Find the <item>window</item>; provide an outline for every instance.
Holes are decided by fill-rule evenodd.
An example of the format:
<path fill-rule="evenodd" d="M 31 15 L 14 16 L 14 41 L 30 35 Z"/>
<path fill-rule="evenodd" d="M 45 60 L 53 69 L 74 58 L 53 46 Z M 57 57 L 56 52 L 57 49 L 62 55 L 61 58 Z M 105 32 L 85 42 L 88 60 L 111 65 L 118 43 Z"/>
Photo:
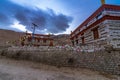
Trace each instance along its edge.
<path fill-rule="evenodd" d="M 45 40 L 44 38 L 43 43 L 46 43 L 46 39 Z"/>
<path fill-rule="evenodd" d="M 76 40 L 76 45 L 78 45 L 78 40 Z"/>
<path fill-rule="evenodd" d="M 100 19 L 102 16 L 102 12 L 100 13 L 96 16 L 96 19 Z"/>
<path fill-rule="evenodd" d="M 94 28 L 93 31 L 94 40 L 98 39 L 99 38 L 98 27 L 96 28 Z"/>
<path fill-rule="evenodd" d="M 36 39 L 39 41 L 37 42 L 40 42 L 40 38 Z"/>
<path fill-rule="evenodd" d="M 86 43 L 84 41 L 84 37 L 80 38 L 82 39 L 82 44 Z"/>
<path fill-rule="evenodd" d="M 72 45 L 74 46 L 74 41 L 72 41 Z"/>

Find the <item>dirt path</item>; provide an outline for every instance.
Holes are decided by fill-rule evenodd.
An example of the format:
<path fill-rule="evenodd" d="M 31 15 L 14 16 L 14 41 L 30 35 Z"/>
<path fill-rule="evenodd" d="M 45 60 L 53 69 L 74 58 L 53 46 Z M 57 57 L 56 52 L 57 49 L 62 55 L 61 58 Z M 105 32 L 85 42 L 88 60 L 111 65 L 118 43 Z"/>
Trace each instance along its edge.
<path fill-rule="evenodd" d="M 96 71 L 92 71 L 87 69 L 81 69 L 75 68 L 77 69 L 71 68 L 66 68 L 68 67 L 61 68 L 57 68 L 53 66 L 45 65 L 33 62 L 20 60 L 7 59 L 2 57 L 2 59 L 0 56 L 0 80 L 120 80 L 120 77 L 114 75 L 110 75 L 100 74 L 100 73 Z"/>

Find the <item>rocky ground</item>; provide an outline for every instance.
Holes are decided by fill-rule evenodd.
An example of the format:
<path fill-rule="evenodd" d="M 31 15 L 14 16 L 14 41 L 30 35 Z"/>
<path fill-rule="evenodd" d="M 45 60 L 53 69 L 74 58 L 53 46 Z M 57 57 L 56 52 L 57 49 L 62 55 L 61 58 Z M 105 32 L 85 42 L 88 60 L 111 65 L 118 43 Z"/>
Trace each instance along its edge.
<path fill-rule="evenodd" d="M 19 60 L 9 59 L 4 57 L 0 57 L 0 80 L 120 80 L 120 76 L 107 74 L 103 73 L 102 73 L 95 71 L 90 70 L 81 68 L 70 68 L 66 67 L 58 68 L 54 66 L 51 66 L 38 63 L 34 62 Z"/>

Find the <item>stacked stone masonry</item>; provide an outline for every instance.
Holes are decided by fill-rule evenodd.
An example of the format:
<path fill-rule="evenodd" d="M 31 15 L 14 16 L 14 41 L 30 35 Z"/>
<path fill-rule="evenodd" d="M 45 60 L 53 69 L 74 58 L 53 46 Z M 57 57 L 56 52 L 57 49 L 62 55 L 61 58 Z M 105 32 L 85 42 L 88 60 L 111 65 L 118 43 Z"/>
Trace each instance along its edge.
<path fill-rule="evenodd" d="M 112 46 L 114 48 L 120 48 L 120 6 L 115 5 L 111 5 L 105 4 L 103 5 L 99 8 L 87 19 L 72 32 L 71 33 L 70 38 L 73 45 L 74 46 L 80 46 L 82 49 L 87 50 L 94 50 L 92 51 L 99 50 L 103 50 L 105 46 Z"/>
<path fill-rule="evenodd" d="M 120 75 L 120 51 L 118 50 L 101 51 L 95 52 L 80 52 L 68 50 L 56 50 L 53 48 L 49 48 L 49 50 L 43 49 L 36 50 L 30 51 L 26 49 L 27 50 L 12 50 L 10 49 L 2 50 L 0 53 L 3 57 L 4 56 L 17 59 L 22 59 L 34 61 L 40 62 L 46 64 L 55 65 L 53 66 L 63 67 L 67 66 L 72 67 L 80 67 L 87 68 L 99 71 L 106 72 L 111 74 L 115 74 Z"/>

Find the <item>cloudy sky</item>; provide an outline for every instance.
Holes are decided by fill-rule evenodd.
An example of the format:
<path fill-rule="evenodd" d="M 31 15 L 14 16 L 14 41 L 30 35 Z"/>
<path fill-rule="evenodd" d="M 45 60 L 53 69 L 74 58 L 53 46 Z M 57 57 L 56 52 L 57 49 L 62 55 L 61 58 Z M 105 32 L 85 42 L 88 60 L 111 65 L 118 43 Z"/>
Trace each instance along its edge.
<path fill-rule="evenodd" d="M 100 0 L 0 0 L 0 29 L 7 29 L 12 30 L 25 32 L 27 30 L 28 32 L 32 32 L 33 30 L 33 25 L 32 23 L 36 24 L 39 27 L 36 27 L 36 33 L 44 34 L 49 33 L 57 34 L 62 33 L 70 33 L 70 31 L 72 31 L 76 28 L 86 19 L 97 9 L 101 6 L 101 4 Z M 106 0 L 106 4 L 111 4 L 120 5 L 120 1 L 118 0 Z"/>

